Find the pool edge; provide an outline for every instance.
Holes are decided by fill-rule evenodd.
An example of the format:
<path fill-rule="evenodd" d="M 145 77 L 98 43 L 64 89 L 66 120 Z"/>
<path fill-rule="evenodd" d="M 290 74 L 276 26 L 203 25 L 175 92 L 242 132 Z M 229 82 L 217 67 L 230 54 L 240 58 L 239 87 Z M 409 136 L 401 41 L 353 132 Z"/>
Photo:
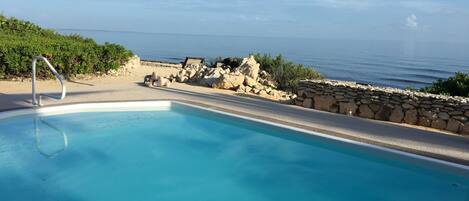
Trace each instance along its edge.
<path fill-rule="evenodd" d="M 254 115 L 235 111 L 191 101 L 183 100 L 169 100 L 122 101 L 109 101 L 97 102 L 75 103 L 70 103 L 33 108 L 22 108 L 3 111 L 0 111 L 0 120 L 18 116 L 35 114 L 46 115 L 52 115 L 72 113 L 82 112 L 117 111 L 146 111 L 169 110 L 174 104 L 178 104 L 190 107 L 208 111 L 256 122 L 269 125 L 283 128 L 316 136 L 339 141 L 363 147 L 369 148 L 426 161 L 448 166 L 464 170 L 469 170 L 469 160 L 462 159 L 413 149 L 374 141 L 356 137 L 344 134 L 293 123 Z M 116 109 L 117 105 L 121 109 Z"/>

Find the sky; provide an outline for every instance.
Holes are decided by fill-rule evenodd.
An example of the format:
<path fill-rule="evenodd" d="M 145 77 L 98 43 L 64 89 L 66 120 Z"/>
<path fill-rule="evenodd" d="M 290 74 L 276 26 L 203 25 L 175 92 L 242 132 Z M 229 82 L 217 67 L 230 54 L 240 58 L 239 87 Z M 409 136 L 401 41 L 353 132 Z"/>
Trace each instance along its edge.
<path fill-rule="evenodd" d="M 248 36 L 270 37 L 329 38 L 351 39 L 404 40 L 460 42 L 469 42 L 469 0 L 306 0 L 72 0 L 0 0 L 0 11 L 5 15 L 27 20 L 48 28 L 59 29 L 81 29 L 162 33 Z"/>

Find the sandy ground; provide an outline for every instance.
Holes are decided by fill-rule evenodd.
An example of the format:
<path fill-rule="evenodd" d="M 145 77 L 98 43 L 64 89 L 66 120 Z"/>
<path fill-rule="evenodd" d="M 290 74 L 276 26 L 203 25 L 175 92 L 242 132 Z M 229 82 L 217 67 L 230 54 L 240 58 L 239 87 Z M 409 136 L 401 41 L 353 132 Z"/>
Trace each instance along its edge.
<path fill-rule="evenodd" d="M 92 102 L 138 100 L 176 100 L 183 101 L 229 112 L 280 123 L 341 137 L 415 153 L 441 159 L 469 165 L 469 138 L 465 136 L 449 135 L 436 130 L 416 128 L 401 125 L 318 111 L 295 106 L 276 103 L 259 98 L 237 96 L 235 91 L 213 89 L 205 87 L 179 83 L 174 83 L 170 88 L 150 88 L 142 85 L 144 75 L 154 72 L 163 76 L 178 72 L 176 68 L 143 67 L 134 70 L 131 76 L 121 77 L 97 77 L 87 80 L 75 80 L 66 82 L 67 96 L 64 100 L 58 102 L 48 99 L 43 100 L 44 105 Z M 0 110 L 9 110 L 19 108 L 31 107 L 31 81 L 0 81 Z M 57 80 L 49 80 L 45 81 L 38 81 L 37 92 L 60 94 L 60 87 Z"/>

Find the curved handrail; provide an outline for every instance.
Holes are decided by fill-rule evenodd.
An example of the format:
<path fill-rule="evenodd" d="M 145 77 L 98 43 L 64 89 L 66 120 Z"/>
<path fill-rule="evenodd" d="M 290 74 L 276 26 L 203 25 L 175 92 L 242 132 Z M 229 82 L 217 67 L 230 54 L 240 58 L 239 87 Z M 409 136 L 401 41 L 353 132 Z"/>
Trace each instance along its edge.
<path fill-rule="evenodd" d="M 61 100 L 65 98 L 66 94 L 66 89 L 63 78 L 60 74 L 58 74 L 54 67 L 51 64 L 45 57 L 41 56 L 37 56 L 33 58 L 32 63 L 32 104 L 35 106 L 41 106 L 41 93 L 39 96 L 39 101 L 37 100 L 35 87 L 36 85 L 36 64 L 38 60 L 43 60 L 47 65 L 56 78 L 58 79 L 62 87 L 62 91 L 60 97 L 44 94 L 43 95 L 57 100 Z"/>
<path fill-rule="evenodd" d="M 61 152 L 65 151 L 68 147 L 68 138 L 66 133 L 60 129 L 45 121 L 39 117 L 35 117 L 34 119 L 35 135 L 36 143 L 36 147 L 39 153 L 47 158 L 52 158 L 56 156 Z M 40 136 L 39 132 L 40 133 L 38 122 L 38 120 L 42 122 L 41 123 L 55 130 L 60 133 L 63 139 L 63 148 L 62 148 L 51 153 L 46 153 L 48 152 L 44 151 L 40 145 L 41 143 Z"/>

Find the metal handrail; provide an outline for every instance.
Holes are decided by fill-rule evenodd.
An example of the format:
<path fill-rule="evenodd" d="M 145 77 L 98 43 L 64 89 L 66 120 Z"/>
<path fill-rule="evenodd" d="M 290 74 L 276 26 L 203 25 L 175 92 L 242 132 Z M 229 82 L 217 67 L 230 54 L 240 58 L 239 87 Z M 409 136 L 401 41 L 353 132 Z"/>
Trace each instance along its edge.
<path fill-rule="evenodd" d="M 36 62 L 39 60 L 43 60 L 47 65 L 56 78 L 58 79 L 62 87 L 62 91 L 60 97 L 44 94 L 43 95 L 57 100 L 61 100 L 65 98 L 66 94 L 66 89 L 63 78 L 60 74 L 58 74 L 54 67 L 51 64 L 45 57 L 41 56 L 37 56 L 33 58 L 32 63 L 32 104 L 35 106 L 42 106 L 41 101 L 41 95 L 40 93 L 37 99 L 36 94 L 36 89 L 35 91 L 36 83 Z"/>

